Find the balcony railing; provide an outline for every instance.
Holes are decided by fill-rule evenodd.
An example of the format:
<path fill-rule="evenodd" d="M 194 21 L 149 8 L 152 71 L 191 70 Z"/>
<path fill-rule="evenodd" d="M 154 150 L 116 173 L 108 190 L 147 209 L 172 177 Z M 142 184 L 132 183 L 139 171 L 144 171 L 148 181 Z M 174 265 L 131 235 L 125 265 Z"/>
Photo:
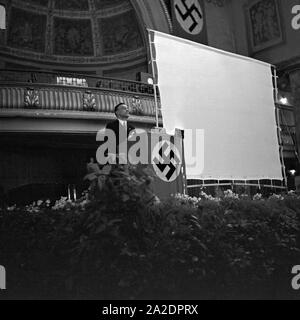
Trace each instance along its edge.
<path fill-rule="evenodd" d="M 102 77 L 82 74 L 63 72 L 56 72 L 29 70 L 7 69 L 0 69 L 0 82 L 24 82 L 28 83 L 51 84 L 49 85 L 58 84 L 76 86 L 82 86 L 92 88 L 97 88 L 121 91 L 124 92 L 128 92 L 136 94 L 144 94 L 153 95 L 154 93 L 153 86 L 148 84 L 135 81 L 126 80 Z"/>
<path fill-rule="evenodd" d="M 6 70 L 0 70 L 0 109 L 33 109 L 56 110 L 75 111 L 98 112 L 112 113 L 116 104 L 123 102 L 127 104 L 131 109 L 131 114 L 142 117 L 155 117 L 155 101 L 154 97 L 153 86 L 139 82 L 115 79 L 78 74 L 45 72 L 22 70 Z"/>

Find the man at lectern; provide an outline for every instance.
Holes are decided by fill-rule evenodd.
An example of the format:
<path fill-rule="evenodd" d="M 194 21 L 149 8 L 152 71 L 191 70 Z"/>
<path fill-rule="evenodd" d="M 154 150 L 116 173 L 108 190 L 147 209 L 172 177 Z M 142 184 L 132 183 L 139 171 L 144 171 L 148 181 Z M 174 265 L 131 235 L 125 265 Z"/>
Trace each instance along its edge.
<path fill-rule="evenodd" d="M 125 142 L 134 132 L 135 128 L 132 123 L 129 122 L 128 119 L 130 115 L 128 106 L 124 103 L 122 102 L 115 106 L 115 110 L 114 108 L 115 114 L 117 119 L 111 122 L 110 122 L 106 125 L 106 129 L 109 129 L 113 131 L 115 135 L 116 139 L 116 150 L 117 164 L 119 161 L 117 160 L 121 157 L 125 157 L 126 160 L 127 158 L 127 150 L 119 150 L 119 148 L 120 144 Z M 125 154 L 123 153 L 126 152 Z"/>

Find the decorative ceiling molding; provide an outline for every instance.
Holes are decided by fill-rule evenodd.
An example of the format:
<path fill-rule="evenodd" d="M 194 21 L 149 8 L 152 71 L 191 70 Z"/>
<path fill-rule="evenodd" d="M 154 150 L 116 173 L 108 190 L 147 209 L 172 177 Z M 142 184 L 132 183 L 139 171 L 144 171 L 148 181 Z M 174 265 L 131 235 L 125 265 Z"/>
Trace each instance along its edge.
<path fill-rule="evenodd" d="M 206 2 L 214 5 L 218 7 L 224 7 L 226 2 L 226 0 L 206 0 Z"/>
<path fill-rule="evenodd" d="M 53 2 L 49 2 L 53 12 L 54 16 L 69 18 L 89 18 L 93 12 L 95 14 L 99 17 L 110 17 L 124 13 L 128 11 L 132 10 L 132 6 L 131 6 L 129 1 L 119 4 L 114 7 L 109 7 L 97 10 L 95 6 L 90 5 L 88 10 L 64 10 L 55 8 Z M 47 14 L 49 9 L 45 6 L 37 6 L 36 4 L 29 2 L 25 2 L 21 0 L 15 0 L 12 2 L 12 6 L 18 8 L 31 11 L 32 12 L 42 14 Z"/>
<path fill-rule="evenodd" d="M 165 0 L 160 0 L 162 6 L 164 11 L 164 13 L 166 16 L 167 20 L 169 24 L 169 27 L 172 34 L 173 32 L 173 25 L 171 17 L 167 7 L 164 1 Z"/>
<path fill-rule="evenodd" d="M 12 48 L 0 46 L 0 54 L 8 54 L 20 59 L 21 58 L 26 58 L 32 60 L 42 63 L 42 62 L 61 63 L 94 64 L 96 63 L 100 65 L 110 63 L 125 62 L 128 60 L 137 59 L 145 56 L 146 52 L 144 48 L 140 48 L 137 50 L 129 52 L 117 54 L 112 56 L 93 57 L 77 56 L 65 56 L 59 55 L 61 56 L 55 55 L 47 56 L 34 52 Z"/>
<path fill-rule="evenodd" d="M 300 66 L 300 57 L 296 57 L 292 58 L 283 62 L 276 64 L 278 72 L 283 71 L 289 70 L 288 71 L 295 69 L 293 68 L 299 68 Z"/>
<path fill-rule="evenodd" d="M 121 14 L 129 11 L 132 10 L 132 6 L 129 1 L 128 3 L 124 3 L 112 8 L 106 8 L 96 10 L 96 13 L 98 17 L 109 17 Z"/>
<path fill-rule="evenodd" d="M 11 4 L 12 6 L 13 7 L 29 11 L 33 13 L 42 14 L 47 14 L 48 12 L 48 7 L 44 7 L 38 6 L 32 3 L 26 2 L 19 0 L 13 0 Z"/>
<path fill-rule="evenodd" d="M 142 18 L 145 29 L 147 28 L 152 29 L 166 33 L 170 34 L 171 32 L 170 24 L 168 20 L 168 16 L 167 16 L 165 11 L 166 7 L 163 5 L 161 0 L 131 0 L 131 3 L 140 14 L 141 18 Z"/>

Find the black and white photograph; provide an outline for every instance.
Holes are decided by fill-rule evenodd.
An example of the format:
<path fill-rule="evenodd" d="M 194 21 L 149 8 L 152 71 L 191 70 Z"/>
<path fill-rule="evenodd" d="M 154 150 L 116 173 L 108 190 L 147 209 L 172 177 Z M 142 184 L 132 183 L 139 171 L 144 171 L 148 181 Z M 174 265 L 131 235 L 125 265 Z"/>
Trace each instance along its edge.
<path fill-rule="evenodd" d="M 201 301 L 213 300 L 300 300 L 300 4 L 298 0 L 0 0 L 0 300 L 91 300 L 99 302 L 96 319 L 133 318 L 162 315 L 184 318 L 200 317 Z"/>

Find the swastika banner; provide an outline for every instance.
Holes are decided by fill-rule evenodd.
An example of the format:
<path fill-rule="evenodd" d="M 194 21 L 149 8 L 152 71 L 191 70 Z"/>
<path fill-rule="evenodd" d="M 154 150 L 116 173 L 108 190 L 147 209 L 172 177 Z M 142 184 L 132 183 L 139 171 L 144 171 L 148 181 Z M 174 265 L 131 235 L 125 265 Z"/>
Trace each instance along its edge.
<path fill-rule="evenodd" d="M 200 43 L 207 44 L 207 39 L 206 20 L 205 15 L 204 4 L 203 0 L 171 0 L 172 15 L 173 27 L 174 27 L 173 34 L 177 36 L 191 40 Z"/>
<path fill-rule="evenodd" d="M 183 145 L 182 136 L 179 129 L 175 134 L 177 136 L 177 143 L 175 141 L 175 137 L 167 134 L 164 135 L 166 139 L 160 139 L 159 143 L 153 145 L 153 143 L 148 143 L 151 160 L 152 164 L 148 166 L 153 172 L 154 180 L 152 184 L 153 190 L 160 198 L 164 198 L 170 196 L 171 194 L 182 193 L 186 192 L 185 168 L 185 162 L 184 155 L 182 151 L 182 143 Z M 154 135 L 159 135 L 159 130 L 153 129 L 148 135 L 149 141 L 154 139 Z M 179 149 L 177 144 L 180 143 Z"/>
<path fill-rule="evenodd" d="M 187 177 L 191 179 L 238 180 L 282 179 L 282 169 L 280 157 L 271 65 L 263 62 L 219 50 L 190 41 L 154 31 L 151 35 L 155 49 L 153 54 L 157 69 L 157 79 L 160 93 L 164 126 L 169 133 L 176 128 L 182 129 L 185 133 L 184 144 Z"/>

